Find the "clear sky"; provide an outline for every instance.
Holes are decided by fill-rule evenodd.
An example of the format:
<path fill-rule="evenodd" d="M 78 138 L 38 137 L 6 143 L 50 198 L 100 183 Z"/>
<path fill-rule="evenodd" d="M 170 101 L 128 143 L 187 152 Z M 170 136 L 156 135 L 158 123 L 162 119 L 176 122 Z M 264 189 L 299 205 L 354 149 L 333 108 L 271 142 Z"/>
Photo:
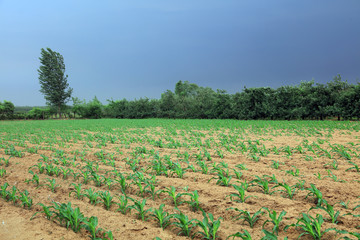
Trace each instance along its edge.
<path fill-rule="evenodd" d="M 299 84 L 302 80 L 323 83 L 330 81 L 335 75 L 340 74 L 351 83 L 356 83 L 360 77 L 360 0 L 176 0 L 133 0 L 129 1 L 109 0 L 104 1 L 80 0 L 0 0 L 0 100 L 9 100 L 18 106 L 31 105 L 45 105 L 45 101 L 40 91 L 38 76 L 40 49 L 48 47 L 64 56 L 69 85 L 74 89 L 73 95 L 82 99 L 90 100 L 96 95 L 101 102 L 106 103 L 106 99 L 133 99 L 143 97 L 158 98 L 168 89 L 173 90 L 176 82 L 181 80 L 234 93 L 246 87 L 278 86 Z"/>

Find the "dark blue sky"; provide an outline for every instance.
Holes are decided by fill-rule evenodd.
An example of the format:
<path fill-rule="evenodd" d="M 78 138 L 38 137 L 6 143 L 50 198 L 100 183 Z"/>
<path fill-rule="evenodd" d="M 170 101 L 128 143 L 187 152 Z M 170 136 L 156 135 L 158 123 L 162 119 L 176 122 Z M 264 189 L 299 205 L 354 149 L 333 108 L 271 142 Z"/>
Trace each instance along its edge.
<path fill-rule="evenodd" d="M 0 0 L 0 100 L 10 100 L 16 105 L 45 105 L 45 101 L 40 91 L 37 70 L 39 66 L 40 49 L 48 47 L 64 56 L 69 85 L 74 89 L 74 95 L 82 99 L 91 100 L 95 95 L 104 103 L 111 98 L 115 100 L 124 98 L 131 99 L 143 97 L 159 98 L 166 89 L 173 90 L 176 82 L 180 80 L 187 81 L 215 89 L 224 89 L 231 93 L 240 91 L 245 87 L 278 86 L 299 84 L 302 80 L 323 83 L 330 81 L 335 75 L 340 74 L 351 83 L 356 83 L 360 76 L 360 0 L 249 0 L 245 1 L 241 0 L 184 0 L 178 1 L 160 0 L 110 1 L 72 0 L 52 1 L 46 0 L 22 1 Z"/>

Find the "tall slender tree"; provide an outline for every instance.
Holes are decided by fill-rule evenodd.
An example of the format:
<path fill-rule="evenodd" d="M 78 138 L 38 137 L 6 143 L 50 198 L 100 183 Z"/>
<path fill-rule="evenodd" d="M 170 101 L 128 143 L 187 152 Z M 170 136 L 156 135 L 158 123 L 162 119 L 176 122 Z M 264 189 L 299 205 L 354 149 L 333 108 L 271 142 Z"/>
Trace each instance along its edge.
<path fill-rule="evenodd" d="M 65 105 L 70 99 L 73 89 L 69 87 L 69 85 L 67 81 L 68 75 L 65 75 L 65 66 L 63 57 L 61 54 L 51 50 L 50 48 L 44 49 L 42 47 L 40 61 L 41 65 L 38 70 L 39 76 L 39 80 L 41 87 L 40 92 L 44 94 L 44 97 L 48 105 L 56 108 L 58 112 L 60 119 L 61 117 L 61 112 Z"/>

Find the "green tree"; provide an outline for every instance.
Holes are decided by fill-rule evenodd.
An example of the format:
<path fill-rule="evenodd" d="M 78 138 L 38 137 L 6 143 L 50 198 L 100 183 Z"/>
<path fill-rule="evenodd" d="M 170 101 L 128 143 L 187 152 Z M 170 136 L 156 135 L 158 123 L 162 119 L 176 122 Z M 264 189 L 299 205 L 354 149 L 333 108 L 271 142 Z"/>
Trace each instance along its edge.
<path fill-rule="evenodd" d="M 13 117 L 14 113 L 15 108 L 13 103 L 9 101 L 4 100 L 4 103 L 0 102 L 0 118 L 3 119 L 8 119 Z"/>
<path fill-rule="evenodd" d="M 41 53 L 40 61 L 41 65 L 38 70 L 39 76 L 39 80 L 41 87 L 40 92 L 44 94 L 46 102 L 49 106 L 56 107 L 58 111 L 59 116 L 61 119 L 61 112 L 70 98 L 72 93 L 72 88 L 69 88 L 69 85 L 67 81 L 68 75 L 65 75 L 65 67 L 64 60 L 62 55 L 48 48 L 46 50 L 42 48 Z"/>

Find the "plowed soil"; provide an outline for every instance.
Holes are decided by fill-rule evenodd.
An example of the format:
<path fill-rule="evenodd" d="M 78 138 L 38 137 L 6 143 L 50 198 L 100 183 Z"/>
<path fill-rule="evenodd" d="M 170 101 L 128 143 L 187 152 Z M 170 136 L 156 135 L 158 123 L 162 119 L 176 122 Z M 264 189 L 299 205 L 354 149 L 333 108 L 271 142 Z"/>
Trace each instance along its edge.
<path fill-rule="evenodd" d="M 75 165 L 64 166 L 59 161 L 57 166 L 69 168 L 78 173 L 85 169 L 87 160 L 99 164 L 99 174 L 112 178 L 113 166 L 104 163 L 96 154 L 102 151 L 107 159 L 113 158 L 117 170 L 127 176 L 134 173 L 127 161 L 138 158 L 137 170 L 149 177 L 153 173 L 152 164 L 155 151 L 164 161 L 169 158 L 174 162 L 179 162 L 183 169 L 192 164 L 196 171 L 187 169 L 182 179 L 175 174 L 156 176 L 157 181 L 156 190 L 166 189 L 174 185 L 179 193 L 190 193 L 197 190 L 202 209 L 207 213 L 212 213 L 215 219 L 221 218 L 221 223 L 218 233 L 218 239 L 226 239 L 229 235 L 246 230 L 250 233 L 253 239 L 260 239 L 264 236 L 263 227 L 271 233 L 273 225 L 269 222 L 262 226 L 269 218 L 268 213 L 263 209 L 264 213 L 252 228 L 242 220 L 234 220 L 237 213 L 232 207 L 248 211 L 252 214 L 264 207 L 277 212 L 287 211 L 280 225 L 278 239 L 296 239 L 302 232 L 300 228 L 290 227 L 285 232 L 284 227 L 296 223 L 302 212 L 315 216 L 320 213 L 325 219 L 322 229 L 333 228 L 350 232 L 359 232 L 356 227 L 360 225 L 360 218 L 355 216 L 360 214 L 360 207 L 353 210 L 359 204 L 360 188 L 360 174 L 351 162 L 360 164 L 359 153 L 359 132 L 337 129 L 330 134 L 326 129 L 310 134 L 301 134 L 285 129 L 264 130 L 263 133 L 249 129 L 199 129 L 183 130 L 157 126 L 138 129 L 119 129 L 113 128 L 97 132 L 92 130 L 54 131 L 50 129 L 26 133 L 20 136 L 13 133 L 2 133 L 1 138 L 0 158 L 8 159 L 5 149 L 12 144 L 19 151 L 23 152 L 23 157 L 11 157 L 9 166 L 1 165 L 8 172 L 0 180 L 0 185 L 8 183 L 10 187 L 15 186 L 21 191 L 27 190 L 32 198 L 34 203 L 31 209 L 23 208 L 19 199 L 15 204 L 0 198 L 0 239 L 6 240 L 15 239 L 89 239 L 89 233 L 83 229 L 77 234 L 61 225 L 54 219 L 48 221 L 43 213 L 39 213 L 30 221 L 31 216 L 43 209 L 37 203 L 48 205 L 71 202 L 73 207 L 79 207 L 86 217 L 94 216 L 98 217 L 100 228 L 113 231 L 114 239 L 153 239 L 157 237 L 164 239 L 191 239 L 178 233 L 179 229 L 172 224 L 163 231 L 158 225 L 155 219 L 149 218 L 145 221 L 141 221 L 134 210 L 125 215 L 117 211 L 117 205 L 113 204 L 109 211 L 105 209 L 102 203 L 91 205 L 87 198 L 77 199 L 75 193 L 70 194 L 74 189 L 72 183 L 81 184 L 83 190 L 91 188 L 97 191 L 109 191 L 114 197 L 114 202 L 119 202 L 115 196 L 123 196 L 118 183 L 114 182 L 109 190 L 107 185 L 96 186 L 94 182 L 83 183 L 83 178 L 77 178 L 72 175 L 65 179 L 62 174 L 49 176 L 44 171 L 41 175 L 35 165 L 47 156 L 54 165 L 57 159 L 68 158 L 73 160 L 76 155 Z M 270 182 L 270 194 L 265 194 L 262 188 L 254 182 L 246 192 L 246 196 L 252 196 L 243 203 L 231 200 L 229 195 L 236 192 L 231 184 L 249 183 L 258 177 L 268 179 L 274 175 L 279 183 L 285 183 L 298 187 L 292 200 L 276 188 L 276 182 Z M 337 224 L 329 222 L 327 213 L 320 209 L 308 210 L 316 205 L 316 200 L 308 195 L 311 182 L 321 191 L 324 199 L 340 213 Z M 165 204 L 165 210 L 171 213 L 178 212 L 166 193 L 162 192 L 154 200 L 149 193 L 145 193 L 146 209 L 159 208 L 160 204 Z M 214 166 L 227 166 L 232 177 L 229 186 L 219 184 L 217 172 L 213 171 Z M 185 201 L 177 208 L 191 219 L 203 220 L 202 211 L 193 211 Z M 141 200 L 137 186 L 133 183 L 126 193 L 131 198 Z M 350 155 L 351 160 L 334 151 L 334 147 L 342 145 Z M 201 155 L 208 166 L 209 172 L 205 175 L 197 163 Z M 40 186 L 26 180 L 31 179 L 33 175 L 27 171 L 31 168 L 40 178 Z M 325 233 L 323 239 L 336 239 L 340 237 L 334 230 Z M 47 185 L 47 179 L 55 179 L 58 186 L 53 193 Z M 201 239 L 200 234 L 194 234 L 201 229 L 195 226 L 192 231 L 196 239 Z M 239 170 L 242 174 L 240 179 L 236 178 L 233 169 Z M 211 154 L 211 160 L 207 160 L 203 155 L 205 150 Z M 188 164 L 184 159 L 184 152 L 189 153 Z M 264 153 L 249 150 L 255 146 Z M 312 239 L 310 235 L 305 235 L 300 239 Z M 190 196 L 183 196 L 181 200 L 188 201 Z M 274 162 L 279 162 L 279 167 L 274 169 Z M 238 164 L 243 164 L 247 169 L 240 169 Z M 179 143 L 177 148 L 170 144 L 175 142 Z M 63 150 L 63 156 L 57 155 L 59 150 Z M 241 148 L 240 143 L 247 147 L 247 151 Z M 111 142 L 109 136 L 117 137 Z M 298 185 L 303 181 L 303 189 Z M 140 154 L 141 148 L 147 151 Z M 223 153 L 223 157 L 219 156 L 219 151 Z M 31 153 L 32 148 L 38 151 Z M 346 207 L 339 202 L 347 203 Z M 101 140 L 105 135 L 106 141 Z"/>

